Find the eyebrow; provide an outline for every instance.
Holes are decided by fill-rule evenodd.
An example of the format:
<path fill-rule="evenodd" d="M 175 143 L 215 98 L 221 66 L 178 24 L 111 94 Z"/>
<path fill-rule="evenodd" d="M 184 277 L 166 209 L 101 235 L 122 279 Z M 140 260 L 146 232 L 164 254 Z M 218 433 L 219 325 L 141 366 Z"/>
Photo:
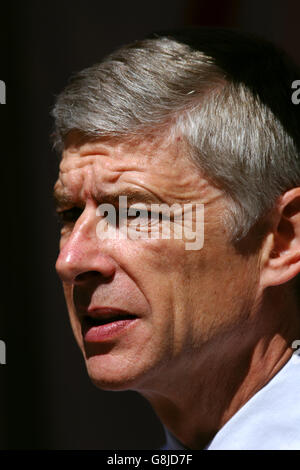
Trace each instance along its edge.
<path fill-rule="evenodd" d="M 113 193 L 103 194 L 96 199 L 99 204 L 106 203 L 111 204 L 117 206 L 119 203 L 119 196 L 126 196 L 128 204 L 142 203 L 149 204 L 161 204 L 164 202 L 158 196 L 153 193 L 146 191 L 142 191 L 138 189 L 129 189 Z M 53 196 L 57 210 L 62 209 L 64 207 L 72 205 L 72 206 L 77 205 L 81 206 L 82 204 L 77 201 L 73 201 L 71 197 L 67 193 L 58 190 L 54 190 Z"/>

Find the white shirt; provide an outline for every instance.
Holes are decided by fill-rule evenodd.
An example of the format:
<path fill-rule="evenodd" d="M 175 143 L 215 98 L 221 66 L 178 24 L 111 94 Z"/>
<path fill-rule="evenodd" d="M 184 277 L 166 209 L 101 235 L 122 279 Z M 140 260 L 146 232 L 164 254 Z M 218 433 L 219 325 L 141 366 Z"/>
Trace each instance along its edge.
<path fill-rule="evenodd" d="M 300 350 L 297 350 L 289 360 L 269 382 L 244 404 L 218 432 L 204 450 L 300 450 Z M 165 428 L 166 436 L 166 443 L 161 450 L 181 450 L 186 448 Z"/>

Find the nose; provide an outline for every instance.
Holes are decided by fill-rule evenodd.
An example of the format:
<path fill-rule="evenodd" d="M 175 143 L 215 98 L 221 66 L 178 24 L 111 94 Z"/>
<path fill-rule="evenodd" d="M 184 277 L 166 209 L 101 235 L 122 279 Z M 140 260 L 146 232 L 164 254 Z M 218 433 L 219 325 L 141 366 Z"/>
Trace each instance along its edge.
<path fill-rule="evenodd" d="M 56 271 L 63 282 L 71 284 L 80 284 L 93 278 L 101 276 L 106 279 L 112 277 L 115 272 L 116 267 L 116 263 L 108 254 L 104 252 L 103 247 L 104 242 L 99 240 L 96 235 L 96 230 L 92 218 L 85 215 L 85 210 L 76 222 L 71 233 L 63 244 L 56 262 Z"/>

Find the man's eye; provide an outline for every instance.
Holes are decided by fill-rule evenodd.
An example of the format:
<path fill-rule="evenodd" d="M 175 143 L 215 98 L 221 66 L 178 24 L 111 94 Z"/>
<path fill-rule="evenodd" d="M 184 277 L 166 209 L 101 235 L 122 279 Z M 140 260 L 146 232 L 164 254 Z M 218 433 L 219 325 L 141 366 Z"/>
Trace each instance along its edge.
<path fill-rule="evenodd" d="M 131 208 L 127 208 L 126 212 L 122 211 L 120 213 L 122 219 L 122 217 L 124 218 L 126 213 L 126 218 L 129 220 L 133 220 L 137 218 L 141 218 L 150 220 L 151 218 L 151 212 L 150 210 L 136 209 L 133 211 L 131 210 L 129 214 L 129 209 Z"/>
<path fill-rule="evenodd" d="M 168 220 L 168 218 L 164 213 L 160 212 L 153 212 L 150 210 L 136 209 L 133 215 L 132 211 L 130 215 L 129 215 L 127 210 L 127 216 L 128 220 L 133 220 L 137 218 L 140 218 L 149 222 L 150 223 L 156 223 L 161 222 L 165 220 Z"/>
<path fill-rule="evenodd" d="M 77 207 L 74 207 L 70 209 L 64 211 L 58 212 L 58 216 L 61 222 L 64 223 L 74 223 L 79 218 L 82 213 L 83 210 L 82 209 Z"/>
<path fill-rule="evenodd" d="M 130 219 L 132 218 L 133 219 L 138 217 L 149 218 L 151 217 L 151 211 L 142 210 L 138 209 L 136 209 L 133 214 L 132 211 L 130 215 L 129 214 L 127 210 L 127 218 Z"/>

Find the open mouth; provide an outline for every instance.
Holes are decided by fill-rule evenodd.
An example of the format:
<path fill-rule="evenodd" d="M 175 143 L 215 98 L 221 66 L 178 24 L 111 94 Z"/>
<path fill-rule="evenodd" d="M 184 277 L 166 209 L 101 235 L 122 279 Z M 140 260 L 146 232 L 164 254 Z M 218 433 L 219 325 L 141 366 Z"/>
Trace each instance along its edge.
<path fill-rule="evenodd" d="M 96 316 L 84 315 L 82 322 L 82 331 L 83 337 L 86 342 L 91 342 L 93 343 L 105 341 L 120 334 L 124 331 L 130 326 L 138 319 L 137 315 L 131 314 L 124 312 L 114 312 L 114 313 Z"/>
<path fill-rule="evenodd" d="M 132 320 L 137 318 L 137 316 L 132 314 L 125 314 L 127 315 L 121 314 L 123 315 L 115 315 L 103 317 L 96 318 L 88 316 L 85 316 L 83 320 L 84 324 L 89 328 L 91 328 L 95 326 L 99 326 L 109 324 L 114 322 L 128 320 Z"/>

